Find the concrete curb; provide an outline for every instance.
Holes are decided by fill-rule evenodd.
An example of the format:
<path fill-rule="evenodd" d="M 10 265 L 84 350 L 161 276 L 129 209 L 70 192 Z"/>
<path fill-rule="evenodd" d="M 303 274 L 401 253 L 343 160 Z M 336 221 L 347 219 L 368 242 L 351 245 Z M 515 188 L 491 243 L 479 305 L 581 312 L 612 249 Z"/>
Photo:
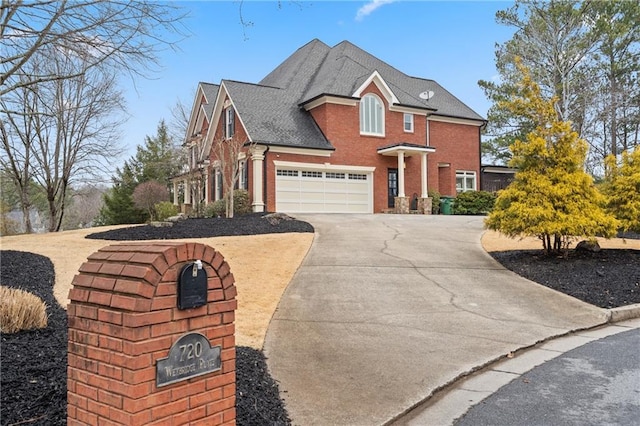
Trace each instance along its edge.
<path fill-rule="evenodd" d="M 631 319 L 640 318 L 640 303 L 625 306 L 617 308 L 613 308 L 608 310 L 609 319 L 608 320 L 609 323 L 614 323 L 622 321 Z"/>
<path fill-rule="evenodd" d="M 428 418 L 438 424 L 452 424 L 472 407 L 477 404 L 511 380 L 516 377 L 514 373 L 520 375 L 548 360 L 544 358 L 539 358 L 540 346 L 551 345 L 563 339 L 580 338 L 582 333 L 598 333 L 598 330 L 608 326 L 617 326 L 617 323 L 630 320 L 640 319 L 640 303 L 617 308 L 603 309 L 606 318 L 605 322 L 588 328 L 572 330 L 559 335 L 550 336 L 532 345 L 521 347 L 512 352 L 507 358 L 525 355 L 529 352 L 538 353 L 537 361 L 528 360 L 518 367 L 522 369 L 521 373 L 514 371 L 507 372 L 507 377 L 499 378 L 497 386 L 495 377 L 490 378 L 491 383 L 482 383 L 481 387 L 486 389 L 474 389 L 470 391 L 463 388 L 465 383 L 476 378 L 490 375 L 495 366 L 507 361 L 504 355 L 462 373 L 452 380 L 435 389 L 423 400 L 384 423 L 384 426 L 402 426 L 417 425 Z M 556 356 L 570 348 L 558 352 Z"/>

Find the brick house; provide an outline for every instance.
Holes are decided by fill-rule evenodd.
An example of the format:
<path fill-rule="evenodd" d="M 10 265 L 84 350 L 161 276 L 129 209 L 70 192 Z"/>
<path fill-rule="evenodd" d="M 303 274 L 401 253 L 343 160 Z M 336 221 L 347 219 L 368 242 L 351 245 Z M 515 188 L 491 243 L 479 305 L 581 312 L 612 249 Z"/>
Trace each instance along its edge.
<path fill-rule="evenodd" d="M 237 159 L 239 178 L 235 187 L 248 190 L 254 211 L 275 211 L 291 213 L 378 213 L 388 211 L 407 212 L 411 209 L 426 213 L 430 211 L 429 189 L 453 197 L 457 192 L 480 189 L 480 132 L 487 121 L 433 80 L 408 76 L 347 41 L 331 47 L 316 39 L 301 47 L 257 84 L 223 80 L 219 84 L 199 83 L 194 101 L 185 143 L 190 153 L 189 164 L 184 175 L 174 177 L 176 204 L 181 201 L 187 211 L 194 202 L 208 203 L 223 197 L 222 173 L 215 146 L 232 140 L 241 141 L 244 147 Z M 177 192 L 184 192 L 184 200 L 177 200 Z"/>

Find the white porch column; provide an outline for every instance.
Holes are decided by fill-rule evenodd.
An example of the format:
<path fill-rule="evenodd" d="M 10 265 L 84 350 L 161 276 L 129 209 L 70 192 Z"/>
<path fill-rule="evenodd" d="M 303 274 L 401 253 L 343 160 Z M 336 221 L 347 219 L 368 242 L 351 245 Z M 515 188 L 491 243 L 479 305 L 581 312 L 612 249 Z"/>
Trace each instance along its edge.
<path fill-rule="evenodd" d="M 425 153 L 421 153 L 421 198 L 427 198 L 428 196 L 427 177 L 427 154 Z"/>
<path fill-rule="evenodd" d="M 206 172 L 204 174 L 205 193 L 204 196 L 204 203 L 207 204 L 209 203 L 209 198 L 211 193 L 210 190 L 210 172 L 208 168 L 205 168 Z"/>
<path fill-rule="evenodd" d="M 264 212 L 265 208 L 263 194 L 264 182 L 263 184 L 264 161 L 264 154 L 267 148 L 263 146 L 256 146 L 251 149 L 251 156 L 253 167 L 252 179 L 253 193 L 253 199 L 252 206 L 254 212 Z"/>
<path fill-rule="evenodd" d="M 177 181 L 174 180 L 173 183 L 173 204 L 175 205 L 179 205 L 178 190 L 178 185 Z"/>
<path fill-rule="evenodd" d="M 192 191 L 191 187 L 191 183 L 189 179 L 187 179 L 186 181 L 185 179 L 184 199 L 184 204 L 191 204 L 191 191 Z"/>
<path fill-rule="evenodd" d="M 398 151 L 398 197 L 405 197 L 405 187 L 404 178 L 405 174 L 404 168 L 405 164 L 404 159 L 404 151 Z"/>

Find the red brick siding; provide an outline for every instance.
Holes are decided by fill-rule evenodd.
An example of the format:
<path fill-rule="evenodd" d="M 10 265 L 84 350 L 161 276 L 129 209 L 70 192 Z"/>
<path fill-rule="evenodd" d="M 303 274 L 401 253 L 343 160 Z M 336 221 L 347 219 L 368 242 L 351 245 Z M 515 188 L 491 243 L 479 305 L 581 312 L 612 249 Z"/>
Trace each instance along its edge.
<path fill-rule="evenodd" d="M 436 148 L 436 152 L 429 155 L 429 186 L 438 190 L 443 195 L 456 196 L 455 184 L 455 171 L 476 171 L 476 184 L 479 185 L 480 165 L 480 139 L 478 127 L 460 124 L 430 121 L 430 145 Z M 438 163 L 450 163 L 450 171 L 438 170 Z"/>
<path fill-rule="evenodd" d="M 426 145 L 427 141 L 426 117 L 414 114 L 414 133 L 404 132 L 404 112 L 389 111 L 387 101 L 376 85 L 372 83 L 362 94 L 375 93 L 384 104 L 385 124 L 385 136 L 381 137 L 360 135 L 359 118 L 359 104 L 352 106 L 326 103 L 313 108 L 309 112 L 325 136 L 336 149 L 329 157 L 325 157 L 269 152 L 265 152 L 266 186 L 266 193 L 264 197 L 267 211 L 275 211 L 275 166 L 272 161 L 288 161 L 320 164 L 329 163 L 336 165 L 376 167 L 373 175 L 374 181 L 373 208 L 376 213 L 387 208 L 388 193 L 387 184 L 389 168 L 397 168 L 397 157 L 380 156 L 376 151 L 381 147 L 402 142 L 421 145 Z M 436 148 L 436 152 L 428 155 L 428 188 L 437 190 L 444 195 L 455 195 L 455 170 L 475 171 L 479 186 L 480 172 L 479 131 L 477 126 L 442 122 L 429 121 L 429 146 Z M 421 195 L 421 172 L 420 155 L 405 158 L 405 196 Z M 253 195 L 252 180 L 252 165 L 250 157 L 247 162 L 249 169 L 249 187 L 250 199 Z M 438 163 L 450 163 L 450 171 L 439 170 Z M 216 131 L 216 140 L 223 136 L 221 122 Z M 236 123 L 236 130 L 243 137 L 247 137 L 244 129 Z M 211 155 L 212 162 L 216 159 Z"/>
<path fill-rule="evenodd" d="M 224 131 L 223 124 L 224 120 L 221 117 L 215 130 L 214 137 L 210 153 L 208 158 L 210 162 L 209 171 L 209 190 L 207 196 L 207 203 L 214 201 L 213 197 L 215 193 L 215 186 L 213 162 L 219 159 L 215 154 L 215 144 L 222 140 L 223 140 Z M 238 113 L 236 111 L 235 122 L 235 138 L 245 141 L 249 139 L 248 138 L 246 131 L 243 127 Z M 248 168 L 248 189 L 250 201 L 251 203 L 253 200 L 252 178 L 253 168 L 249 153 L 245 149 L 246 159 L 247 159 L 246 164 Z M 224 101 L 228 100 L 227 96 Z"/>
<path fill-rule="evenodd" d="M 68 337 L 68 424 L 101 424 L 120 425 L 143 424 L 176 424 L 190 421 L 205 424 L 235 424 L 235 392 L 235 363 L 234 312 L 237 306 L 234 278 L 222 255 L 211 247 L 196 243 L 163 243 L 124 244 L 108 246 L 91 255 L 73 280 L 68 309 L 69 330 Z M 185 332 L 199 332 L 207 336 L 213 344 L 222 346 L 222 370 L 159 388 L 155 384 L 155 366 L 157 359 L 166 357 L 172 344 Z M 188 310 L 178 310 L 176 305 L 177 277 L 184 264 L 197 259 L 201 259 L 208 275 L 208 301 L 205 306 Z"/>

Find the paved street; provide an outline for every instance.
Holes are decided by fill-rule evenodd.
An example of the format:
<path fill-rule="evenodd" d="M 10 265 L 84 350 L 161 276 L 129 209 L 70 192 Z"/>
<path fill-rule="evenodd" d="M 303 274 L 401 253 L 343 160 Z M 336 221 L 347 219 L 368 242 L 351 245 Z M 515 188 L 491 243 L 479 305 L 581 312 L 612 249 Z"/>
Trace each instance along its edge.
<path fill-rule="evenodd" d="M 501 425 L 620 425 L 637 426 L 640 421 L 640 327 L 597 340 L 567 352 L 520 376 L 474 407 L 458 422 L 456 426 Z"/>

